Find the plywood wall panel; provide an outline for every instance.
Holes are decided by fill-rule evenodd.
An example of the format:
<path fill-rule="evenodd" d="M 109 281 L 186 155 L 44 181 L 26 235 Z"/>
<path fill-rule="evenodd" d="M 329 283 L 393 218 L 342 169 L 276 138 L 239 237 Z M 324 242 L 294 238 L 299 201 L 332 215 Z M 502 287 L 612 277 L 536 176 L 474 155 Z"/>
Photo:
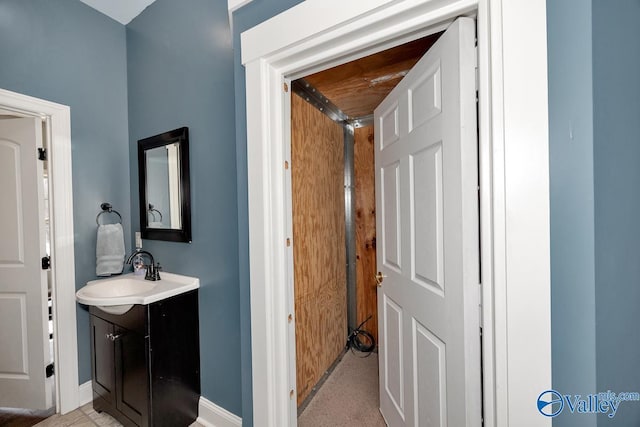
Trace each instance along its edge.
<path fill-rule="evenodd" d="M 374 277 L 376 273 L 376 245 L 375 200 L 374 141 L 374 130 L 373 126 L 355 129 L 354 162 L 355 188 L 355 219 L 356 241 L 356 265 L 357 323 L 359 324 L 371 315 L 372 317 L 362 328 L 373 334 L 378 343 L 377 294 L 377 286 Z"/>
<path fill-rule="evenodd" d="M 296 95 L 292 95 L 291 162 L 292 184 L 293 233 L 296 348 L 297 400 L 298 406 L 309 394 L 312 388 L 341 353 L 347 337 L 344 172 L 344 138 L 342 128 Z"/>

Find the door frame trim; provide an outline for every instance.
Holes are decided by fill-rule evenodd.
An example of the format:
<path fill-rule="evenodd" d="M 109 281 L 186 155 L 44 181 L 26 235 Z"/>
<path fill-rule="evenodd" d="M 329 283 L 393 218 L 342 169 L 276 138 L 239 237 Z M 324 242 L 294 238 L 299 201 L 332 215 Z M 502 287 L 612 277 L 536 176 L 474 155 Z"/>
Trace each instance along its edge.
<path fill-rule="evenodd" d="M 289 159 L 290 92 L 284 93 L 282 83 L 441 30 L 458 15 L 475 15 L 477 19 L 479 83 L 479 145 L 482 254 L 483 396 L 485 423 L 490 426 L 526 425 L 549 426 L 552 422 L 535 411 L 537 395 L 551 387 L 551 349 L 548 139 L 546 3 L 542 0 L 370 0 L 366 2 L 345 2 L 341 0 L 307 0 L 242 34 L 242 63 L 246 66 L 247 130 L 253 410 L 254 419 L 266 426 L 296 426 L 295 399 L 290 399 L 290 391 L 295 389 L 295 325 L 286 319 L 293 312 L 292 249 L 284 243 L 292 234 L 287 180 L 291 179 L 283 164 Z"/>
<path fill-rule="evenodd" d="M 75 290 L 74 234 L 73 217 L 72 167 L 71 142 L 70 107 L 6 90 L 0 88 L 0 108 L 13 112 L 24 117 L 40 117 L 47 121 L 50 192 L 50 213 L 53 296 L 54 336 L 54 356 L 57 412 L 64 414 L 78 408 L 79 402 L 76 309 Z"/>

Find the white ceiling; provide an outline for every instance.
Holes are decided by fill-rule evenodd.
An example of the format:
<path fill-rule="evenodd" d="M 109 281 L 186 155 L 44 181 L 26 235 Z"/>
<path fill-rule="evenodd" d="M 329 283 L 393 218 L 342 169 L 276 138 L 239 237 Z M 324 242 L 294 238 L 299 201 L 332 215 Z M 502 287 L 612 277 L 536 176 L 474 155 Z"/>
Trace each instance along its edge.
<path fill-rule="evenodd" d="M 104 14 L 125 25 L 141 13 L 144 9 L 156 0 L 80 0 L 84 3 L 90 6 Z"/>

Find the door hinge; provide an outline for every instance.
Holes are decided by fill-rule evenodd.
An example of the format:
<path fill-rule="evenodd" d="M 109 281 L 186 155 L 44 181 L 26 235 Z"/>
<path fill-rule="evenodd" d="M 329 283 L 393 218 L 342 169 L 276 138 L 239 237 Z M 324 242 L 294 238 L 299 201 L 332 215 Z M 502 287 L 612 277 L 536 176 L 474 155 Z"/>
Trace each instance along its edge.
<path fill-rule="evenodd" d="M 289 92 L 289 88 L 287 83 L 285 83 L 287 82 L 283 83 L 283 88 L 284 92 L 288 93 Z"/>
<path fill-rule="evenodd" d="M 480 84 L 479 79 L 479 65 L 478 60 L 479 62 L 479 54 L 477 46 L 474 50 L 474 63 L 475 79 L 476 99 L 477 100 L 478 99 L 478 95 L 479 85 Z"/>
<path fill-rule="evenodd" d="M 52 363 L 48 365 L 47 365 L 45 369 L 46 377 L 49 378 L 54 375 L 54 364 Z"/>
<path fill-rule="evenodd" d="M 38 159 L 42 161 L 46 161 L 47 159 L 47 152 L 46 148 L 40 148 L 42 147 L 38 148 Z"/>
<path fill-rule="evenodd" d="M 50 269 L 51 265 L 51 263 L 50 256 L 46 256 L 41 258 L 41 264 L 42 270 L 46 270 Z"/>

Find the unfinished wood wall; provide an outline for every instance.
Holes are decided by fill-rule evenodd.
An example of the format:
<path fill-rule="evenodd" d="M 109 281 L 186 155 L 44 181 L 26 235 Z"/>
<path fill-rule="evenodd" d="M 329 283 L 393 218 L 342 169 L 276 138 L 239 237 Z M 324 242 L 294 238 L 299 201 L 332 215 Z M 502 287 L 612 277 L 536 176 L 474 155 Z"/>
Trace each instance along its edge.
<path fill-rule="evenodd" d="M 299 406 L 325 372 L 339 356 L 345 345 L 347 334 L 345 221 L 344 176 L 344 137 L 343 128 L 293 93 L 291 110 L 292 126 L 291 138 L 292 144 L 291 162 L 292 184 L 293 234 L 296 349 L 297 401 Z"/>
<path fill-rule="evenodd" d="M 377 286 L 374 277 L 376 273 L 376 234 L 375 211 L 375 199 L 374 136 L 374 126 L 369 126 L 355 129 L 354 162 L 355 188 L 355 219 L 356 241 L 356 265 L 357 323 L 359 324 L 371 315 L 372 317 L 362 328 L 372 333 L 378 344 Z"/>

